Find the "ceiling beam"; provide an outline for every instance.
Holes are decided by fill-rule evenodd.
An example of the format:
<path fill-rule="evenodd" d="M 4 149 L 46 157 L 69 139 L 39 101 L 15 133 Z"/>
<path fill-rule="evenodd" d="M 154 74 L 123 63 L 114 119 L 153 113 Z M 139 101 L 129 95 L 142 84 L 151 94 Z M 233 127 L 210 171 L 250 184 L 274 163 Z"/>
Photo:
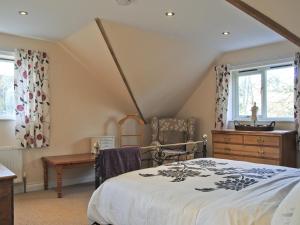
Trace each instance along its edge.
<path fill-rule="evenodd" d="M 139 115 L 146 125 L 146 121 L 140 109 L 134 96 L 130 86 L 128 82 L 121 66 L 118 60 L 111 44 L 107 34 L 100 18 L 96 18 L 95 20 L 98 27 L 104 39 L 112 57 L 115 63 L 123 81 L 127 89 L 134 104 L 137 110 Z"/>
<path fill-rule="evenodd" d="M 243 1 L 241 0 L 225 0 L 247 14 L 254 18 L 271 29 L 287 39 L 295 44 L 300 47 L 300 38 L 296 35 L 284 27 L 273 20 L 269 17 L 252 7 Z"/>

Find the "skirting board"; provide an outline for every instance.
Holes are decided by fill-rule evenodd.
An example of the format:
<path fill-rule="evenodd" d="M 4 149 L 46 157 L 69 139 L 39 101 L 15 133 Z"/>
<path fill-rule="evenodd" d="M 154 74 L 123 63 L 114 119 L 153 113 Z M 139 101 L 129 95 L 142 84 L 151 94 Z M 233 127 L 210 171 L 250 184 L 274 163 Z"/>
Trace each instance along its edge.
<path fill-rule="evenodd" d="M 87 177 L 68 179 L 63 179 L 63 187 L 73 185 L 85 183 L 89 183 L 94 182 L 95 178 L 94 176 L 85 176 Z M 27 185 L 27 192 L 38 191 L 44 190 L 44 184 L 42 183 L 30 183 L 28 184 Z M 23 183 L 18 183 L 14 185 L 14 194 L 23 193 Z M 49 183 L 49 189 L 56 187 L 56 183 L 52 181 L 50 182 Z"/>

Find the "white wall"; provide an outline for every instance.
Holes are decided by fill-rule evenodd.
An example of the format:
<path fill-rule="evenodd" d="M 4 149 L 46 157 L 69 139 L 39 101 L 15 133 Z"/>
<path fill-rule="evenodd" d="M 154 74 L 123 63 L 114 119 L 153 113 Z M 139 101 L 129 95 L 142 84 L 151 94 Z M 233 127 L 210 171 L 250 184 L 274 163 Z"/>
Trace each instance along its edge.
<path fill-rule="evenodd" d="M 212 66 L 203 78 L 201 82 L 196 90 L 185 104 L 177 114 L 178 117 L 188 117 L 192 116 L 198 119 L 199 123 L 199 138 L 201 138 L 201 135 L 205 133 L 208 134 L 208 150 L 210 155 L 212 149 L 211 138 L 211 130 L 214 129 L 215 107 L 215 90 L 216 84 L 214 66 Z M 289 42 L 285 41 L 268 45 L 231 52 L 226 53 L 224 54 L 216 60 L 215 65 L 220 64 L 241 65 L 255 63 L 263 61 L 267 61 L 293 57 L 296 51 L 299 51 L 299 48 Z M 293 123 L 279 123 L 277 126 L 278 129 L 293 129 L 294 127 Z"/>
<path fill-rule="evenodd" d="M 136 112 L 134 107 L 125 88 L 120 86 L 113 90 L 114 95 L 111 95 L 113 87 L 108 87 L 104 85 L 92 75 L 79 63 L 75 60 L 61 47 L 55 43 L 25 38 L 2 34 L 0 34 L 0 50 L 12 50 L 16 48 L 36 49 L 48 52 L 50 60 L 49 71 L 51 102 L 51 140 L 50 147 L 45 149 L 40 149 L 24 150 L 24 165 L 29 187 L 40 188 L 42 183 L 43 177 L 41 158 L 42 156 L 72 154 L 88 152 L 90 151 L 89 137 L 104 135 L 117 135 L 117 129 L 116 122 L 126 114 Z M 0 120 L 0 146 L 9 146 L 14 145 L 14 121 L 4 121 Z M 65 180 L 71 182 L 74 180 L 78 182 L 89 179 L 93 179 L 93 167 L 84 166 L 74 170 L 67 170 L 65 176 Z M 52 171 L 50 175 L 51 180 L 54 180 Z M 102 79 L 110 79 L 110 74 L 106 74 L 107 78 Z"/>

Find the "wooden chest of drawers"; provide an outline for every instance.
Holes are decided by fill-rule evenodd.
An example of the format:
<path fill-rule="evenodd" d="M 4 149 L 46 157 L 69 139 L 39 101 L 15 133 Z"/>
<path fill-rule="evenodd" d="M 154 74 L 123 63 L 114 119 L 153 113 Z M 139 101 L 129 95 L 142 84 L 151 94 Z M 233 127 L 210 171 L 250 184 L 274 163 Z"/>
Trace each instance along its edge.
<path fill-rule="evenodd" d="M 280 130 L 263 132 L 261 131 L 239 131 L 227 129 L 228 130 L 212 130 L 213 153 L 213 157 L 218 158 L 237 160 L 253 162 L 258 163 L 278 165 L 293 167 L 296 167 L 296 131 L 284 131 Z"/>
<path fill-rule="evenodd" d="M 14 223 L 14 216 L 13 197 L 13 179 L 16 178 L 16 175 L 7 169 L 7 168 L 0 164 L 0 225 L 13 225 Z"/>

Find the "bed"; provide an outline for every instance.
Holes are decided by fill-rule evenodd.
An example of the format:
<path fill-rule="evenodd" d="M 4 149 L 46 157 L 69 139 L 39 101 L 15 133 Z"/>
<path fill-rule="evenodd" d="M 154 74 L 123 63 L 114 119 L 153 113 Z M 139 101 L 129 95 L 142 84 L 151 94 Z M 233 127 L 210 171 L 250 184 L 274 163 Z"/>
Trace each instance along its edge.
<path fill-rule="evenodd" d="M 174 163 L 152 168 L 129 172 L 107 180 L 93 193 L 88 206 L 88 216 L 90 224 L 137 225 L 248 225 L 264 225 L 268 224 L 277 225 L 289 224 L 293 225 L 300 224 L 300 206 L 298 202 L 300 198 L 300 170 L 292 168 L 212 158 L 203 158 Z"/>

